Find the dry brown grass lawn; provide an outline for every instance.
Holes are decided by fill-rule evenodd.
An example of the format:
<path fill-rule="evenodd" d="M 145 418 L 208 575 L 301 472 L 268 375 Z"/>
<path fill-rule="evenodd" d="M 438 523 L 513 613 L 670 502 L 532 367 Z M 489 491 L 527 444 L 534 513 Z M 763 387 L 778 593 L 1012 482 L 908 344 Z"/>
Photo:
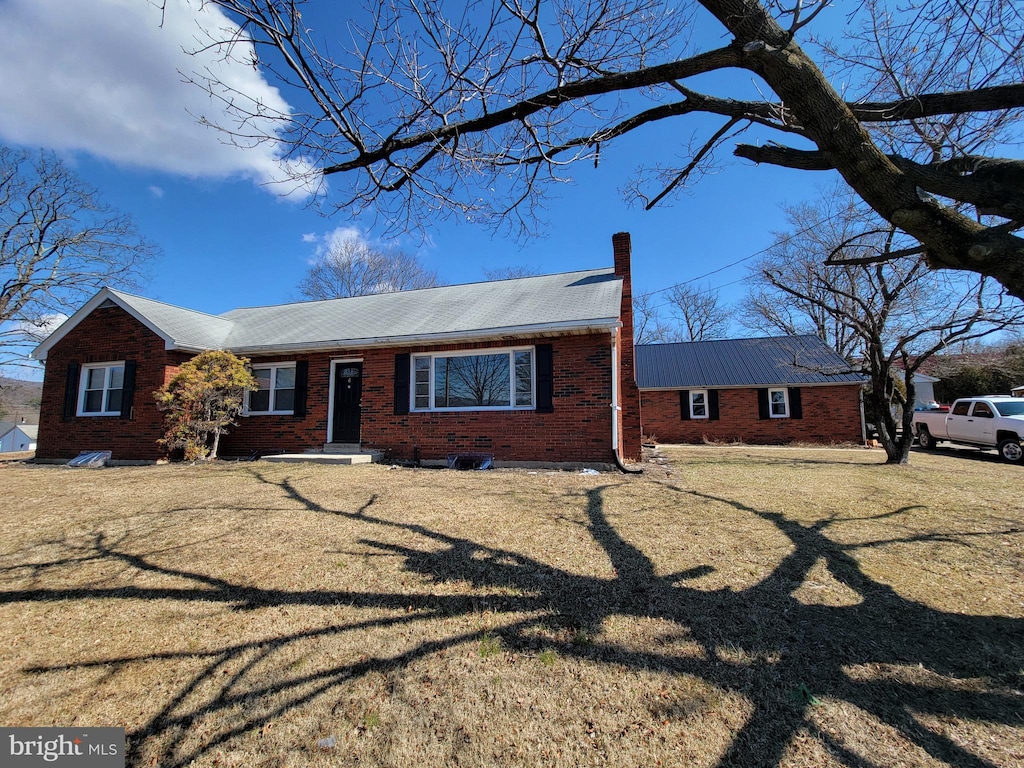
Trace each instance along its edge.
<path fill-rule="evenodd" d="M 467 472 L 255 463 L 90 470 L 0 465 L 4 512 L 0 519 L 0 723 L 6 725 L 125 726 L 130 738 L 129 764 L 140 766 L 657 766 L 1018 766 L 1024 763 L 1024 510 L 1021 468 L 946 454 L 915 454 L 912 467 L 883 467 L 880 452 L 698 447 L 668 450 L 671 470 L 638 477 L 538 472 Z M 333 749 L 316 744 L 333 735 Z"/>

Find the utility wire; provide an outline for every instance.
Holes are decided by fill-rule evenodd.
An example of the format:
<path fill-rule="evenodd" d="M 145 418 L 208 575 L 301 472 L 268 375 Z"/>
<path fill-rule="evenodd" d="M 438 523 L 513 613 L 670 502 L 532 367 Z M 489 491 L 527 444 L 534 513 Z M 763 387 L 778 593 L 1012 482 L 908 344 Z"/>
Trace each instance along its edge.
<path fill-rule="evenodd" d="M 776 246 L 787 243 L 801 235 L 808 233 L 846 213 L 838 212 L 805 228 L 789 234 L 758 251 L 728 264 L 696 277 L 685 280 L 663 288 L 645 292 L 641 296 L 652 296 L 659 293 L 663 293 L 698 281 L 724 271 L 755 258 L 763 255 Z M 713 291 L 742 282 L 748 278 L 744 277 L 709 289 Z M 672 301 L 667 301 L 661 304 L 655 305 L 650 309 L 656 309 L 671 305 Z"/>

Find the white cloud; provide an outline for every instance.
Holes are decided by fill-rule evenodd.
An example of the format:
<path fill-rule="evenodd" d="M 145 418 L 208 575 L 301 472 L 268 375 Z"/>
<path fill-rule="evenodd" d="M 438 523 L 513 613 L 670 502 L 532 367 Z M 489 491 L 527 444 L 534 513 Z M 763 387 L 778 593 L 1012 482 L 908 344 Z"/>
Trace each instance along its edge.
<path fill-rule="evenodd" d="M 21 321 L 14 323 L 15 330 L 29 342 L 40 343 L 44 340 L 68 319 L 68 315 L 61 313 L 52 313 L 41 316 L 33 322 Z"/>
<path fill-rule="evenodd" d="M 340 247 L 346 244 L 352 244 L 365 247 L 379 251 L 387 251 L 391 249 L 412 250 L 422 255 L 425 250 L 433 247 L 433 242 L 425 239 L 417 249 L 399 240 L 383 240 L 371 237 L 368 232 L 359 226 L 353 225 L 343 225 L 321 233 L 313 232 L 301 234 L 301 242 L 314 246 L 310 263 L 314 263 L 333 248 Z"/>
<path fill-rule="evenodd" d="M 10 320 L 0 323 L 0 367 L 9 363 L 13 360 L 24 359 L 37 345 L 43 341 L 68 319 L 67 315 L 61 313 L 43 314 L 32 320 Z"/>
<path fill-rule="evenodd" d="M 323 237 L 323 249 L 328 250 L 351 241 L 366 245 L 370 244 L 363 232 L 358 227 L 344 226 L 340 226 L 326 233 Z"/>
<path fill-rule="evenodd" d="M 210 69 L 225 83 L 279 113 L 289 113 L 289 105 L 248 61 L 253 45 L 242 40 L 227 60 L 215 49 L 191 57 L 184 51 L 197 48 L 202 29 L 237 29 L 233 22 L 211 3 L 198 0 L 167 0 L 163 15 L 158 4 L 148 0 L 6 0 L 0 4 L 0 29 L 4 29 L 0 57 L 0 137 L 13 142 L 62 150 L 83 150 L 117 163 L 191 176 L 222 177 L 242 175 L 263 183 L 285 182 L 274 191 L 287 193 L 298 186 L 285 180 L 312 167 L 299 161 L 283 162 L 273 141 L 242 148 L 226 143 L 224 134 L 197 121 L 197 117 L 230 124 L 221 103 L 188 82 L 178 73 Z M 270 120 L 255 127 L 273 133 Z M 301 194 L 311 193 L 312 188 L 299 184 Z"/>
<path fill-rule="evenodd" d="M 302 234 L 302 242 L 313 246 L 312 253 L 307 259 L 308 264 L 317 264 L 332 248 L 353 240 L 356 244 L 371 245 L 372 243 L 358 226 L 340 226 L 321 234 L 313 232 Z"/>
<path fill-rule="evenodd" d="M 163 189 L 156 185 L 150 185 L 148 188 L 149 192 L 157 199 L 162 199 L 165 193 Z"/>

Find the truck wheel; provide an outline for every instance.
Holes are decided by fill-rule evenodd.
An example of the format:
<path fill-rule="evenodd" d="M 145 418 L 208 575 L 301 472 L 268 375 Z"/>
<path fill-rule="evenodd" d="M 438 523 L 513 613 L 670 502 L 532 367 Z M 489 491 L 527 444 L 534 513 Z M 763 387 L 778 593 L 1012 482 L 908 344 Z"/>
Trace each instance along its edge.
<path fill-rule="evenodd" d="M 1013 438 L 1002 440 L 999 444 L 998 449 L 999 453 L 1003 460 L 1013 463 L 1020 463 L 1024 457 L 1024 449 L 1022 449 L 1019 439 Z"/>
<path fill-rule="evenodd" d="M 934 450 L 936 447 L 936 441 L 931 435 L 927 428 L 922 426 L 918 432 L 918 443 L 921 448 L 925 450 Z"/>

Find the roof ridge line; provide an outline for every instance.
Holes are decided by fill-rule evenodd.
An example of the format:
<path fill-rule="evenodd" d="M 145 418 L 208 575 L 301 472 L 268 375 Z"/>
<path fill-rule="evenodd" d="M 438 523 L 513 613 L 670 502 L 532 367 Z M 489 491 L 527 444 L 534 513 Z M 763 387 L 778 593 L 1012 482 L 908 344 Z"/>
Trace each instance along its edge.
<path fill-rule="evenodd" d="M 809 333 L 807 334 L 790 334 L 758 336 L 751 336 L 733 337 L 721 339 L 709 339 L 669 342 L 652 342 L 633 345 L 637 347 L 678 346 L 688 344 L 701 344 L 727 342 L 777 340 L 808 338 L 821 339 L 815 334 Z"/>
<path fill-rule="evenodd" d="M 224 315 L 230 312 L 302 305 L 307 305 L 364 298 L 394 294 L 405 294 L 489 284 L 506 283 L 518 280 L 531 280 L 577 274 L 606 272 L 614 275 L 614 267 L 605 267 L 570 271 L 495 280 L 482 280 L 463 283 L 416 288 L 406 290 L 354 296 L 339 297 L 328 299 L 316 299 L 240 307 L 236 307 L 214 317 L 225 319 Z"/>
<path fill-rule="evenodd" d="M 168 307 L 196 314 L 226 322 L 233 323 L 233 321 L 223 317 L 223 314 L 215 314 L 201 310 L 194 309 L 165 301 L 107 287 L 106 288 L 109 292 L 119 297 L 128 297 L 158 304 Z"/>

